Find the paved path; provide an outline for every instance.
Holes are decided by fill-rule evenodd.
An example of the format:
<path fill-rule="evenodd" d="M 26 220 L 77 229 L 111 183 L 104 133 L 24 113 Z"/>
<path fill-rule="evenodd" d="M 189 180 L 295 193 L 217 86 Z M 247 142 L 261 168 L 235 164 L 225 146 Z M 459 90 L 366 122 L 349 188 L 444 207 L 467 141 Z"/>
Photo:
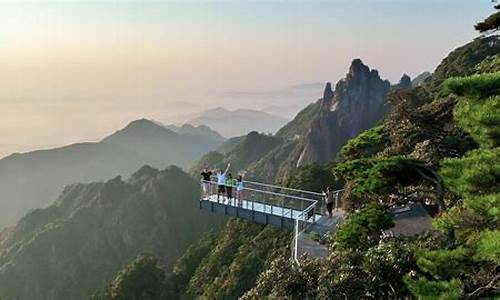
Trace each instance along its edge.
<path fill-rule="evenodd" d="M 328 233 L 332 233 L 336 230 L 338 225 L 342 222 L 345 214 L 343 211 L 335 211 L 332 217 L 325 216 L 321 216 L 318 221 L 314 224 L 309 225 L 304 232 L 300 233 L 298 237 L 297 249 L 299 258 L 302 255 L 307 253 L 309 256 L 316 257 L 324 257 L 328 256 L 328 249 L 327 245 L 321 244 L 311 238 L 311 233 L 315 231 L 318 235 L 323 236 Z"/>

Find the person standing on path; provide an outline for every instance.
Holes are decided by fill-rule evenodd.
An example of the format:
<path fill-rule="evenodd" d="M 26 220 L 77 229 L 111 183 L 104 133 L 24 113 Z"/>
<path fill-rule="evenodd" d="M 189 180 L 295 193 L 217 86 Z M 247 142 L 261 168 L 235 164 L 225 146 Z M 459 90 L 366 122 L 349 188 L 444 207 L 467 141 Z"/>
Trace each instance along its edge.
<path fill-rule="evenodd" d="M 326 204 L 327 212 L 330 218 L 333 216 L 334 197 L 334 194 L 331 188 L 332 187 L 327 187 L 325 194 L 325 200 Z"/>

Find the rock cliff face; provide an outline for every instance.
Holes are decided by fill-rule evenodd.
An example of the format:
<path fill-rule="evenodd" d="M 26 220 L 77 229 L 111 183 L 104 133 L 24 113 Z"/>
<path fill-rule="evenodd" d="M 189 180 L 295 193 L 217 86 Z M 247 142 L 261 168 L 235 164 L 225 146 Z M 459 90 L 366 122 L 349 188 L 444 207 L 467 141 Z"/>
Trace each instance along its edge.
<path fill-rule="evenodd" d="M 297 164 L 298 166 L 313 163 L 322 163 L 332 160 L 347 140 L 355 136 L 360 132 L 370 128 L 383 117 L 388 108 L 385 102 L 385 97 L 390 89 L 390 83 L 380 78 L 377 70 L 371 70 L 358 59 L 354 59 L 345 79 L 339 80 L 333 92 L 330 83 L 326 85 L 323 97 L 320 101 L 320 109 L 312 122 L 309 130 L 300 143 L 302 148 Z"/>

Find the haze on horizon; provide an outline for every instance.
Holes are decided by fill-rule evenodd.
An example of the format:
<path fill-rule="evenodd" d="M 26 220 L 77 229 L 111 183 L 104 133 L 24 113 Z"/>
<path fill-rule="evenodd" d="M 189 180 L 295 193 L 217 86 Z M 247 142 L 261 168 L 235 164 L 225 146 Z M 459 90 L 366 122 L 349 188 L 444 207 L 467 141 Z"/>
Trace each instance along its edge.
<path fill-rule="evenodd" d="M 358 57 L 371 67 L 378 69 L 382 77 L 396 82 L 404 72 L 413 77 L 424 71 L 432 71 L 447 53 L 477 36 L 471 25 L 487 16 L 493 9 L 489 0 L 423 0 L 419 1 L 401 0 L 336 0 L 328 1 L 162 1 L 25 2 L 9 1 L 0 3 L 0 77 L 2 84 L 0 91 L 0 157 L 16 152 L 21 152 L 85 141 L 95 141 L 135 119 L 146 117 L 166 123 L 182 121 L 186 116 L 212 107 L 265 109 L 269 105 L 305 105 L 321 96 L 323 83 L 327 81 L 335 82 L 345 74 L 351 60 Z"/>

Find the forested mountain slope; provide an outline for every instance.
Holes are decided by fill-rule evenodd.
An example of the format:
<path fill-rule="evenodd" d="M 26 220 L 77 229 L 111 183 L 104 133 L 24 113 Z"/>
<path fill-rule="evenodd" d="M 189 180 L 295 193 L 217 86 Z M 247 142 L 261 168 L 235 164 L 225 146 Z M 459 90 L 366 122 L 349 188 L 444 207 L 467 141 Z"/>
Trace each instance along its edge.
<path fill-rule="evenodd" d="M 34 210 L 22 218 L 15 227 L 3 232 L 0 238 L 0 296 L 10 299 L 86 299 L 106 282 L 129 261 L 141 253 L 151 253 L 157 256 L 166 268 L 170 268 L 177 258 L 181 256 L 189 245 L 196 241 L 206 232 L 219 227 L 225 220 L 202 213 L 198 210 L 199 186 L 197 182 L 177 167 L 170 167 L 162 171 L 145 166 L 125 181 L 118 177 L 109 181 L 86 184 L 74 184 L 66 187 L 56 202 L 47 208 Z"/>
<path fill-rule="evenodd" d="M 176 133 L 150 120 L 142 119 L 131 122 L 124 128 L 96 143 L 85 143 L 75 144 L 60 148 L 11 155 L 0 160 L 0 188 L 1 192 L 0 203 L 0 228 L 11 225 L 31 209 L 48 206 L 63 189 L 65 185 L 78 182 L 82 183 L 109 179 L 118 175 L 127 176 L 146 164 L 159 168 L 164 168 L 172 164 L 187 168 L 195 161 L 208 151 L 216 149 L 223 141 L 220 136 L 214 135 L 212 131 L 205 134 L 199 130 L 194 134 L 195 128 L 190 128 L 189 133 Z"/>

